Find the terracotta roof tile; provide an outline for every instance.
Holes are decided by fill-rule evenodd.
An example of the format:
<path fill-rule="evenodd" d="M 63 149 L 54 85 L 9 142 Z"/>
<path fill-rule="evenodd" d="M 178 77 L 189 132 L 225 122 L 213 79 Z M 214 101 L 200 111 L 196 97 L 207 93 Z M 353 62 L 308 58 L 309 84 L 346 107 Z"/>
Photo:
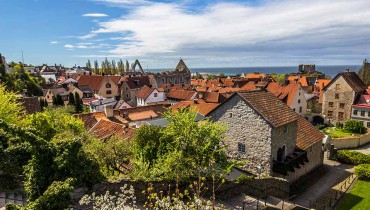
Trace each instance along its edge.
<path fill-rule="evenodd" d="M 143 99 L 147 99 L 149 96 L 154 90 L 153 88 L 149 88 L 148 86 L 144 85 L 137 94 L 137 97 Z"/>
<path fill-rule="evenodd" d="M 315 144 L 316 142 L 320 141 L 324 138 L 324 134 L 323 134 L 303 117 L 302 116 L 298 116 L 298 120 L 297 137 L 297 141 L 296 146 L 300 149 L 304 150 Z"/>
<path fill-rule="evenodd" d="M 98 121 L 95 117 L 93 113 L 88 113 L 84 114 L 78 114 L 74 116 L 79 119 L 80 119 L 84 122 L 84 126 L 86 130 L 90 130 Z"/>
<path fill-rule="evenodd" d="M 191 100 L 192 98 L 197 92 L 193 91 L 183 90 L 177 90 L 173 89 L 167 94 L 167 98 L 173 99 L 184 100 Z"/>
<path fill-rule="evenodd" d="M 333 83 L 334 83 L 336 79 L 340 76 L 342 76 L 344 79 L 353 90 L 358 93 L 358 92 L 362 92 L 366 91 L 367 87 L 359 77 L 356 72 L 342 72 L 337 75 L 324 89 L 325 90 Z"/>
<path fill-rule="evenodd" d="M 99 90 L 104 79 L 104 76 L 98 75 L 82 75 L 77 81 L 79 86 L 89 86 L 92 90 L 97 91 Z"/>
<path fill-rule="evenodd" d="M 255 73 L 250 73 L 245 76 L 245 78 L 250 79 L 261 79 L 266 78 L 266 74 L 261 73 L 257 72 L 253 72 Z"/>
<path fill-rule="evenodd" d="M 302 76 L 298 75 L 300 76 L 290 76 L 288 77 L 288 81 L 291 83 L 300 83 L 303 87 L 307 87 L 308 85 L 307 78 L 306 76 Z"/>
<path fill-rule="evenodd" d="M 139 121 L 149 119 L 156 118 L 160 116 L 155 112 L 152 110 L 145 110 L 147 111 L 143 111 L 130 113 L 128 115 L 129 120 L 134 121 Z"/>
<path fill-rule="evenodd" d="M 123 81 L 127 83 L 127 84 L 130 88 L 131 89 L 137 89 L 142 87 L 146 85 L 147 86 L 151 85 L 150 84 L 149 77 L 147 76 L 135 76 L 133 77 L 124 77 Z"/>
<path fill-rule="evenodd" d="M 218 107 L 219 103 L 213 103 L 197 102 L 192 100 L 190 101 L 182 101 L 170 107 L 174 111 L 180 109 L 184 107 L 194 107 L 201 115 L 206 116 L 217 107 Z"/>
<path fill-rule="evenodd" d="M 106 139 L 112 136 L 115 136 L 122 139 L 128 139 L 128 140 L 132 138 L 136 130 L 132 128 L 126 128 L 121 124 L 116 123 L 102 119 L 101 119 L 88 131 L 93 134 L 99 139 Z"/>

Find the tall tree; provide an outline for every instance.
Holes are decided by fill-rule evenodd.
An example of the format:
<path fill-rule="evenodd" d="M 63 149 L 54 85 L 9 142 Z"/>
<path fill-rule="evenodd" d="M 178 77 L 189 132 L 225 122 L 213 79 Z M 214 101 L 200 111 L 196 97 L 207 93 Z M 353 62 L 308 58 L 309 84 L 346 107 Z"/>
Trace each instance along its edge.
<path fill-rule="evenodd" d="M 58 93 L 56 97 L 58 106 L 64 106 L 64 102 L 62 96 L 59 94 Z"/>
<path fill-rule="evenodd" d="M 122 74 L 124 71 L 124 64 L 121 58 L 117 63 L 118 69 L 117 67 L 117 72 L 119 75 L 123 75 Z"/>
<path fill-rule="evenodd" d="M 95 74 L 99 74 L 100 73 L 99 70 L 99 64 L 97 60 L 94 60 L 94 72 Z"/>
<path fill-rule="evenodd" d="M 0 118 L 1 120 L 11 124 L 19 122 L 22 118 L 20 116 L 24 114 L 23 108 L 22 104 L 18 102 L 15 93 L 7 91 L 6 90 L 4 86 L 0 84 Z"/>
<path fill-rule="evenodd" d="M 91 63 L 89 59 L 86 64 L 86 68 L 87 67 L 90 72 L 91 70 Z"/>
<path fill-rule="evenodd" d="M 128 60 L 126 60 L 125 72 L 129 72 L 130 70 L 130 66 Z"/>
<path fill-rule="evenodd" d="M 68 105 L 70 105 L 74 106 L 75 104 L 75 100 L 74 95 L 71 91 L 69 94 L 69 101 Z"/>
<path fill-rule="evenodd" d="M 368 86 L 370 85 L 370 64 L 366 58 L 363 62 L 363 64 L 359 71 L 358 70 L 358 75 L 363 82 Z"/>
<path fill-rule="evenodd" d="M 75 112 L 77 113 L 81 113 L 83 110 L 83 104 L 82 99 L 81 99 L 79 94 L 76 92 L 75 95 Z"/>
<path fill-rule="evenodd" d="M 117 73 L 116 68 L 116 64 L 115 60 L 112 60 L 111 63 L 111 74 L 114 75 Z"/>

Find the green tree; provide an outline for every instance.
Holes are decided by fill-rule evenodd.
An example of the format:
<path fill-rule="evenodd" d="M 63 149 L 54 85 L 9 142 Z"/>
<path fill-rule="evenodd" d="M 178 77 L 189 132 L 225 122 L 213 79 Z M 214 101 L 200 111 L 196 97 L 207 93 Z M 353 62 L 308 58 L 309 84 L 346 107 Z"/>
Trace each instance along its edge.
<path fill-rule="evenodd" d="M 99 64 L 97 60 L 95 60 L 94 63 L 94 72 L 95 74 L 99 74 L 100 73 L 99 70 Z"/>
<path fill-rule="evenodd" d="M 57 94 L 56 97 L 57 101 L 57 105 L 60 106 L 64 106 L 64 102 L 62 96 L 59 94 Z"/>
<path fill-rule="evenodd" d="M 86 64 L 86 68 L 87 67 L 90 72 L 92 68 L 91 67 L 91 61 L 89 59 Z"/>
<path fill-rule="evenodd" d="M 52 96 L 52 103 L 54 106 L 58 106 L 58 101 L 56 97 L 57 96 Z"/>
<path fill-rule="evenodd" d="M 219 76 L 221 77 L 225 77 L 225 74 L 224 73 L 220 73 Z"/>
<path fill-rule="evenodd" d="M 344 130 L 348 132 L 360 134 L 363 134 L 367 132 L 367 130 L 363 123 L 363 121 L 349 120 L 347 121 L 346 121 L 344 126 Z"/>
<path fill-rule="evenodd" d="M 75 98 L 73 93 L 71 91 L 69 94 L 69 101 L 68 105 L 70 105 L 74 106 L 75 104 Z"/>
<path fill-rule="evenodd" d="M 11 123 L 11 124 L 20 122 L 24 113 L 22 104 L 18 102 L 14 92 L 10 92 L 5 90 L 5 86 L 3 86 L 0 82 L 0 119 L 5 122 L 7 123 Z"/>
<path fill-rule="evenodd" d="M 83 104 L 82 99 L 81 99 L 79 94 L 76 92 L 75 95 L 75 112 L 77 113 L 81 113 L 83 110 Z"/>

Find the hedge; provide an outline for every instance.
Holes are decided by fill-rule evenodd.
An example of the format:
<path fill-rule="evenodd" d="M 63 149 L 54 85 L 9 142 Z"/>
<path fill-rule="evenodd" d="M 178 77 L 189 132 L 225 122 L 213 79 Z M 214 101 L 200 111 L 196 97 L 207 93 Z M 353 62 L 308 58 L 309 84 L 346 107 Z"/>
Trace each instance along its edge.
<path fill-rule="evenodd" d="M 362 164 L 355 167 L 355 174 L 357 175 L 358 179 L 363 180 L 370 180 L 370 164 Z"/>
<path fill-rule="evenodd" d="M 339 162 L 347 164 L 355 165 L 366 164 L 370 164 L 370 156 L 356 151 L 344 150 L 339 150 L 336 155 L 336 158 Z"/>

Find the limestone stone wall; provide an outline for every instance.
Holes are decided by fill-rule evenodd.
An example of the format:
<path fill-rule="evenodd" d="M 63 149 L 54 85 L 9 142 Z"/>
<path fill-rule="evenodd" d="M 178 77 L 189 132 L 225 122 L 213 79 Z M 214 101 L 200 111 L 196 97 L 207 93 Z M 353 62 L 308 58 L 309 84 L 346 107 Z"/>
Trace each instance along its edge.
<path fill-rule="evenodd" d="M 300 168 L 295 168 L 295 172 L 289 172 L 288 175 L 287 179 L 289 183 L 292 183 L 298 180 L 311 171 L 320 166 L 323 164 L 323 158 L 322 143 L 323 142 L 319 141 L 318 142 L 311 146 L 310 148 L 306 149 L 309 162 L 304 165 L 300 165 Z"/>
<path fill-rule="evenodd" d="M 288 155 L 292 153 L 293 153 L 296 146 L 297 132 L 297 121 L 295 121 L 279 127 L 272 130 L 272 142 L 271 151 L 273 159 L 276 160 L 278 159 L 278 148 L 283 148 L 284 144 L 286 149 L 285 154 Z M 271 159 L 271 163 L 272 165 L 272 161 Z"/>
<path fill-rule="evenodd" d="M 271 146 L 271 135 L 272 129 L 270 125 L 266 123 L 266 121 L 243 101 L 240 96 L 236 95 L 226 102 L 219 108 L 214 111 L 211 115 L 211 119 L 214 121 L 218 121 L 228 126 L 228 128 L 224 142 L 228 147 L 229 152 L 228 153 L 230 157 L 240 160 L 248 160 L 244 168 L 246 170 L 252 173 L 256 173 L 256 167 L 261 164 L 264 166 L 265 170 L 264 175 L 272 175 Z M 245 153 L 238 152 L 238 144 L 240 143 L 245 144 Z"/>
<path fill-rule="evenodd" d="M 333 124 L 339 121 L 346 121 L 350 119 L 351 117 L 351 110 L 356 94 L 343 78 L 341 75 L 326 91 L 325 90 L 323 94 L 322 113 L 325 117 L 331 119 Z M 339 111 L 344 113 L 343 119 L 339 119 L 338 116 Z M 332 117 L 329 117 L 328 114 L 329 110 L 333 112 Z M 340 103 L 344 103 L 345 104 L 344 108 L 340 108 Z M 339 99 L 335 99 L 335 94 L 339 94 Z M 333 106 L 329 108 L 329 102 L 333 102 Z M 338 83 L 339 87 L 337 85 Z"/>

